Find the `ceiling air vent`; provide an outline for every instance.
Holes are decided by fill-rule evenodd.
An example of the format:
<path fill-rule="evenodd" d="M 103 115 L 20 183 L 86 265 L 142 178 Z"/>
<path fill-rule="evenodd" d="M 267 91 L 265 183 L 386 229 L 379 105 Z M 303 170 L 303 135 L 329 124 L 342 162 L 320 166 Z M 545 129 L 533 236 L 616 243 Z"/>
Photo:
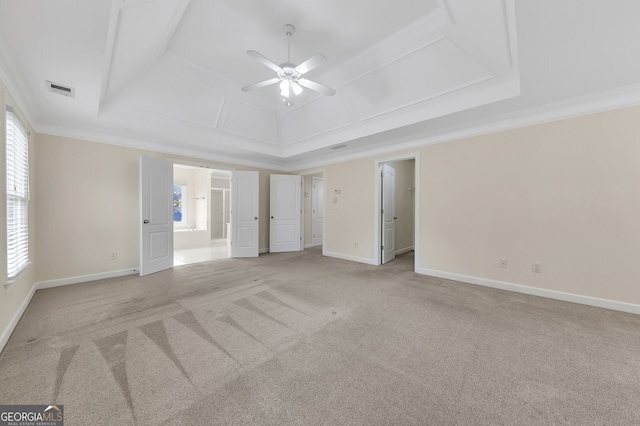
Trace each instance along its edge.
<path fill-rule="evenodd" d="M 347 147 L 347 145 L 345 144 L 341 144 L 339 145 L 338 145 L 330 147 L 331 150 L 336 150 L 341 149 Z"/>
<path fill-rule="evenodd" d="M 48 91 L 62 95 L 66 97 L 69 97 L 74 98 L 75 96 L 75 88 L 73 88 L 61 85 L 50 81 L 46 81 L 46 86 L 47 84 Z"/>

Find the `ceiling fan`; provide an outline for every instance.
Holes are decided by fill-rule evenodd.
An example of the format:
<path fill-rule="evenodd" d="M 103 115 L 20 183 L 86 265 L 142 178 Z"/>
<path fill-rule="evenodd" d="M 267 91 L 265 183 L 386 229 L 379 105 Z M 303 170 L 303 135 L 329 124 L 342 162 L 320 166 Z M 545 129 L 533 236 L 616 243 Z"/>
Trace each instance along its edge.
<path fill-rule="evenodd" d="M 288 55 L 287 62 L 278 65 L 256 51 L 248 50 L 246 53 L 271 69 L 277 73 L 277 77 L 242 87 L 242 91 L 249 91 L 279 83 L 280 93 L 283 98 L 283 102 L 288 106 L 293 105 L 293 97 L 298 95 L 302 92 L 304 87 L 328 96 L 333 96 L 335 93 L 335 89 L 329 87 L 302 77 L 307 72 L 316 68 L 326 62 L 326 57 L 320 54 L 316 54 L 298 65 L 291 63 L 290 52 L 291 37 L 295 30 L 295 26 L 288 24 L 283 27 L 288 40 Z"/>

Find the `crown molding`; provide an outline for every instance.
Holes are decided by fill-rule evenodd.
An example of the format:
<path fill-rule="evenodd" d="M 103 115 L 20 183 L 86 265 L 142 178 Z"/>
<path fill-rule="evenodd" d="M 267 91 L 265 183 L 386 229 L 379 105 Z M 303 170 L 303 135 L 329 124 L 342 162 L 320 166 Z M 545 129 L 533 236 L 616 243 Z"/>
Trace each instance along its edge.
<path fill-rule="evenodd" d="M 233 165 L 266 169 L 277 171 L 285 171 L 285 164 L 276 158 L 272 161 L 259 160 L 246 157 L 239 153 L 235 154 L 216 152 L 204 152 L 200 150 L 191 148 L 182 148 L 167 144 L 160 143 L 163 141 L 150 141 L 146 139 L 129 137 L 94 131 L 68 127 L 51 123 L 39 123 L 37 129 L 37 133 L 63 137 L 65 137 L 94 142 L 159 153 L 188 157 L 201 160 L 210 161 L 218 163 L 227 163 Z"/>
<path fill-rule="evenodd" d="M 364 151 L 356 150 L 347 154 L 343 151 L 338 154 L 317 160 L 306 160 L 287 162 L 286 171 L 291 172 L 315 168 L 337 163 L 408 150 L 439 143 L 443 143 L 466 138 L 561 120 L 623 108 L 640 105 L 640 83 L 592 94 L 586 95 L 527 109 L 476 121 L 465 125 L 447 129 L 438 135 L 430 135 L 425 133 L 411 134 L 388 139 L 386 146 Z"/>

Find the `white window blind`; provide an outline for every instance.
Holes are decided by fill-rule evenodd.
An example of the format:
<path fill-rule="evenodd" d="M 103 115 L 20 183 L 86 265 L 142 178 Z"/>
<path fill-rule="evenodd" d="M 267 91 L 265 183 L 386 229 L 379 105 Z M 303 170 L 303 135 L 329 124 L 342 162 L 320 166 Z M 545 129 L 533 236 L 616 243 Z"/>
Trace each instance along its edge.
<path fill-rule="evenodd" d="M 27 131 L 12 109 L 8 107 L 6 114 L 6 161 L 7 203 L 7 256 L 8 278 L 10 282 L 17 277 L 27 265 L 29 261 L 29 246 L 28 213 L 29 191 L 28 144 Z"/>

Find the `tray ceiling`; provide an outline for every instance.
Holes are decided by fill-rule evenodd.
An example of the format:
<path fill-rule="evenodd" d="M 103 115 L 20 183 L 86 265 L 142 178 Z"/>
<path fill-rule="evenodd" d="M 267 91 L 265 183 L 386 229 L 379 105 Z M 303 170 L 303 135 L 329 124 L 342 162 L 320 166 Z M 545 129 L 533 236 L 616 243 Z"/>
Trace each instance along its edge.
<path fill-rule="evenodd" d="M 454 121 L 474 111 L 486 111 L 521 96 L 523 67 L 522 44 L 531 41 L 527 22 L 513 0 L 434 0 L 391 2 L 385 0 L 306 2 L 283 0 L 266 2 L 259 0 L 92 0 L 22 1 L 0 0 L 0 75 L 14 90 L 37 131 L 213 159 L 281 168 L 302 167 L 313 158 L 334 156 L 329 148 L 346 142 L 351 153 L 384 146 L 383 135 L 398 139 L 426 133 L 451 119 L 453 126 L 467 124 L 471 120 Z M 291 62 L 298 63 L 319 52 L 329 61 L 308 73 L 309 78 L 337 89 L 331 98 L 306 89 L 289 108 L 282 103 L 276 85 L 245 94 L 240 87 L 275 76 L 272 71 L 244 53 L 254 49 L 277 63 L 286 62 L 287 40 L 281 27 L 290 22 L 297 28 L 291 40 Z M 45 80 L 75 88 L 75 98 L 68 98 L 46 91 Z M 546 7 L 558 7 L 545 0 Z M 639 9 L 628 2 L 628 8 Z"/>

